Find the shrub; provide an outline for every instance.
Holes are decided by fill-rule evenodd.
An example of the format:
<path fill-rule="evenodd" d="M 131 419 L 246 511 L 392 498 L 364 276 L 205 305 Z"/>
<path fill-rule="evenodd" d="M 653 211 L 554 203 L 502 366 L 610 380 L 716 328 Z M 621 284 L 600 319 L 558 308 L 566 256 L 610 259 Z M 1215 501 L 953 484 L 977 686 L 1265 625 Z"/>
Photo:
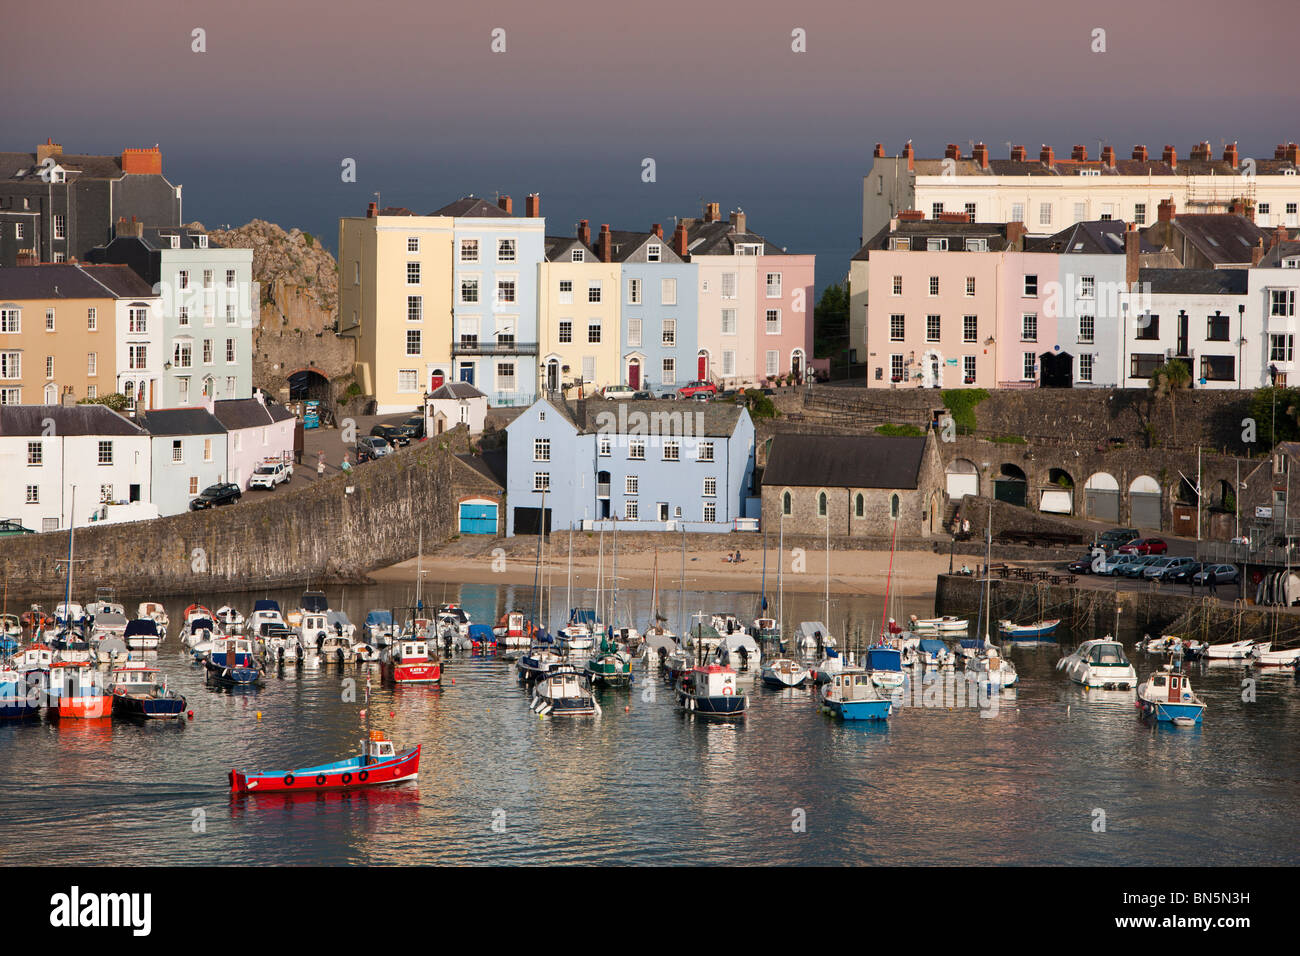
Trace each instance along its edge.
<path fill-rule="evenodd" d="M 909 424 L 883 424 L 875 428 L 875 432 L 879 434 L 894 437 L 923 437 L 926 432 L 917 426 Z"/>
<path fill-rule="evenodd" d="M 771 419 L 778 416 L 778 412 L 770 396 L 765 395 L 760 389 L 747 389 L 743 394 L 752 419 Z"/>
<path fill-rule="evenodd" d="M 958 434 L 974 434 L 976 427 L 975 407 L 989 398 L 989 392 L 984 389 L 954 389 L 943 391 L 941 396 L 945 407 L 951 413 Z"/>
<path fill-rule="evenodd" d="M 1002 435 L 993 437 L 991 441 L 1002 444 L 1027 444 L 1027 440 L 1023 436 L 1013 435 Z"/>

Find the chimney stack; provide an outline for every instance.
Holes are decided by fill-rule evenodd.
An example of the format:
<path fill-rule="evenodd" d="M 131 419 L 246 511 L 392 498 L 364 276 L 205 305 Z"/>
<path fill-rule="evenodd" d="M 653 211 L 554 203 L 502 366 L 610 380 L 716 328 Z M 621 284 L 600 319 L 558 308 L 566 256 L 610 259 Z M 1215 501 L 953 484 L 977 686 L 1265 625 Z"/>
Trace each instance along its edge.
<path fill-rule="evenodd" d="M 1020 162 L 1027 162 L 1027 149 L 1022 145 L 1014 145 L 1011 150 L 1010 157 L 1011 161 Z"/>
<path fill-rule="evenodd" d="M 1101 160 L 1104 165 L 1111 169 L 1115 169 L 1116 158 L 1114 148 L 1108 145 L 1103 147 L 1101 154 Z"/>
<path fill-rule="evenodd" d="M 1274 244 L 1278 245 L 1289 240 L 1289 233 L 1286 227 L 1282 225 L 1275 226 L 1274 235 Z"/>
<path fill-rule="evenodd" d="M 734 234 L 741 235 L 746 232 L 746 215 L 743 211 L 737 210 L 730 213 L 730 221 Z"/>
<path fill-rule="evenodd" d="M 673 247 L 678 256 L 685 260 L 688 256 L 688 234 L 686 225 L 683 223 L 679 223 L 675 230 L 673 238 Z"/>
<path fill-rule="evenodd" d="M 987 170 L 989 167 L 989 158 L 987 145 L 981 142 L 976 144 L 973 148 L 972 154 L 973 158 L 979 165 L 981 169 Z"/>
<path fill-rule="evenodd" d="M 366 216 L 369 218 L 376 218 L 378 210 L 377 202 L 371 201 L 368 205 Z"/>
<path fill-rule="evenodd" d="M 1265 253 L 1264 241 L 1262 236 L 1257 239 L 1255 244 L 1252 248 L 1251 255 L 1251 266 L 1255 267 L 1259 265 Z"/>
<path fill-rule="evenodd" d="M 1040 154 L 1040 162 L 1049 167 L 1054 166 L 1054 150 L 1049 146 L 1045 144 L 1041 147 Z"/>
<path fill-rule="evenodd" d="M 1013 221 L 1006 224 L 1006 237 L 1009 248 L 1020 249 L 1022 246 L 1022 241 L 1027 232 L 1027 230 L 1023 222 L 1017 221 Z"/>
<path fill-rule="evenodd" d="M 580 221 L 577 233 L 578 240 L 586 247 L 591 247 L 591 237 L 589 225 L 589 221 L 585 219 Z"/>
<path fill-rule="evenodd" d="M 971 220 L 969 215 L 964 212 L 947 211 L 941 213 L 937 221 L 955 223 L 969 223 Z"/>
<path fill-rule="evenodd" d="M 1235 142 L 1224 147 L 1223 161 L 1231 165 L 1233 169 L 1239 168 L 1239 157 L 1237 143 Z"/>
<path fill-rule="evenodd" d="M 120 158 L 120 163 L 124 173 L 142 175 L 162 175 L 160 147 L 149 148 L 125 148 Z"/>
<path fill-rule="evenodd" d="M 129 223 L 125 217 L 120 217 L 115 231 L 115 236 L 143 238 L 143 222 L 136 219 L 133 215 Z"/>
<path fill-rule="evenodd" d="M 662 225 L 658 223 L 654 223 L 652 226 L 652 231 L 661 241 L 663 238 L 663 229 Z"/>
<path fill-rule="evenodd" d="M 1173 169 L 1177 169 L 1177 159 L 1175 146 L 1166 144 L 1162 156 L 1162 161 L 1168 165 Z"/>
<path fill-rule="evenodd" d="M 704 223 L 720 221 L 720 204 L 716 202 L 709 202 L 704 204 L 703 215 Z"/>
<path fill-rule="evenodd" d="M 1211 149 L 1209 141 L 1202 141 L 1193 146 L 1191 150 L 1190 156 L 1192 160 L 1209 160 L 1211 157 Z"/>
<path fill-rule="evenodd" d="M 915 222 L 924 221 L 925 215 L 923 211 L 919 210 L 910 209 L 900 211 L 897 215 L 897 219 L 901 222 Z"/>
<path fill-rule="evenodd" d="M 1124 242 L 1126 258 L 1125 262 L 1126 268 L 1125 278 L 1126 288 L 1132 290 L 1139 277 L 1140 263 L 1141 238 L 1135 223 L 1129 222 L 1126 230 Z"/>
<path fill-rule="evenodd" d="M 961 160 L 961 152 L 959 146 L 956 144 L 948 144 L 945 151 L 945 158 L 956 160 Z"/>
<path fill-rule="evenodd" d="M 1300 165 L 1300 145 L 1293 143 L 1288 143 L 1285 149 L 1285 154 L 1284 158 L 1294 166 Z"/>
<path fill-rule="evenodd" d="M 1286 144 L 1280 144 L 1275 147 L 1274 160 L 1284 160 L 1286 157 Z"/>
<path fill-rule="evenodd" d="M 1172 221 L 1176 216 L 1176 209 L 1172 198 L 1160 200 L 1158 208 L 1158 221 L 1165 222 Z"/>
<path fill-rule="evenodd" d="M 905 145 L 903 149 L 902 156 L 907 160 L 907 168 L 909 172 L 914 171 L 914 152 L 912 142 L 909 140 Z"/>
<path fill-rule="evenodd" d="M 1137 161 L 1144 162 L 1148 162 L 1148 151 L 1146 145 L 1135 145 L 1132 154 L 1132 159 Z"/>
<path fill-rule="evenodd" d="M 600 252 L 601 261 L 608 263 L 612 261 L 612 237 L 609 224 L 602 224 L 599 236 Z"/>
<path fill-rule="evenodd" d="M 525 208 L 525 214 L 527 218 L 540 218 L 540 195 L 537 193 L 526 195 Z"/>
<path fill-rule="evenodd" d="M 512 215 L 512 201 L 510 196 L 506 195 L 498 196 L 497 206 L 509 215 Z"/>
<path fill-rule="evenodd" d="M 47 158 L 52 157 L 60 159 L 63 153 L 61 144 L 54 144 L 50 138 L 47 138 L 46 144 L 38 144 L 36 151 L 37 164 L 42 166 Z"/>
<path fill-rule="evenodd" d="M 1079 144 L 1073 145 L 1072 154 L 1072 159 L 1076 161 L 1087 161 L 1087 155 L 1086 146 Z"/>
<path fill-rule="evenodd" d="M 882 143 L 876 143 L 873 155 L 876 158 L 885 158 L 885 151 Z"/>

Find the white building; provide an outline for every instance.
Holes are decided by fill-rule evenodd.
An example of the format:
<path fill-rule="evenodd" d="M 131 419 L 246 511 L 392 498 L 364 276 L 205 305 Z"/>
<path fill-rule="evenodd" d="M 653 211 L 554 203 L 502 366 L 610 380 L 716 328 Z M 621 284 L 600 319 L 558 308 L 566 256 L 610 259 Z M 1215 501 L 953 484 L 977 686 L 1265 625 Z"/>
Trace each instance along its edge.
<path fill-rule="evenodd" d="M 437 435 L 463 424 L 468 426 L 470 435 L 477 435 L 483 432 L 487 408 L 487 396 L 468 382 L 450 382 L 440 386 L 431 393 L 425 406 L 425 436 Z"/>
<path fill-rule="evenodd" d="M 36 532 L 65 530 L 73 518 L 78 528 L 103 521 L 116 522 L 158 517 L 158 510 L 152 503 L 150 437 L 141 427 L 102 405 L 75 405 L 0 406 L 0 468 L 7 477 L 0 484 L 0 517 L 13 520 Z"/>
<path fill-rule="evenodd" d="M 1248 271 L 1248 312 L 1260 315 L 1259 345 L 1267 349 L 1266 358 L 1263 363 L 1263 384 L 1269 384 L 1273 372 L 1278 386 L 1300 384 L 1300 369 L 1295 358 L 1297 301 L 1300 296 L 1300 240 L 1288 240 L 1275 244 L 1258 266 Z"/>

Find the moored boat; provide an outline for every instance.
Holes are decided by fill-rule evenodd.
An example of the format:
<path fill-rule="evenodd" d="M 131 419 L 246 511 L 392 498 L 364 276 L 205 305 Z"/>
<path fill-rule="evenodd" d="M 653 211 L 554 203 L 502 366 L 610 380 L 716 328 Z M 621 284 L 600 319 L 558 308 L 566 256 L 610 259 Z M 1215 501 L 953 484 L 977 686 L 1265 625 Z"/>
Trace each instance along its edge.
<path fill-rule="evenodd" d="M 224 632 L 228 634 L 237 634 L 243 632 L 246 622 L 244 615 L 231 605 L 222 605 L 215 613 L 215 619 L 221 626 Z"/>
<path fill-rule="evenodd" d="M 1244 660 L 1251 657 L 1257 653 L 1265 653 L 1271 651 L 1271 643 L 1267 642 L 1260 644 L 1252 640 L 1242 640 L 1238 641 L 1208 645 L 1204 656 L 1212 660 Z"/>
<path fill-rule="evenodd" d="M 97 669 L 88 663 L 66 662 L 55 662 L 49 670 L 48 711 L 52 718 L 96 720 L 110 718 L 112 714 L 111 695 L 104 685 L 102 675 Z"/>
<path fill-rule="evenodd" d="M 748 696 L 738 690 L 736 672 L 731 668 L 717 663 L 692 668 L 679 683 L 676 690 L 678 705 L 686 712 L 713 719 L 732 719 L 744 716 L 747 709 Z"/>
<path fill-rule="evenodd" d="M 632 656 L 614 640 L 603 636 L 598 647 L 586 662 L 586 671 L 593 683 L 609 685 L 620 685 L 630 683 L 632 679 Z"/>
<path fill-rule="evenodd" d="M 363 623 L 363 635 L 366 641 L 377 646 L 384 647 L 388 646 L 396 636 L 398 631 L 394 624 L 392 613 L 386 609 L 371 609 L 367 614 Z"/>
<path fill-rule="evenodd" d="M 1143 714 L 1160 722 L 1170 722 L 1180 727 L 1201 724 L 1206 705 L 1193 691 L 1188 677 L 1183 673 L 1177 660 L 1153 673 L 1138 687 L 1136 706 Z"/>
<path fill-rule="evenodd" d="M 158 668 L 146 664 L 130 663 L 114 668 L 110 674 L 109 686 L 112 693 L 112 710 L 114 715 L 137 717 L 149 719 L 178 719 L 185 715 L 186 699 L 168 687 Z"/>
<path fill-rule="evenodd" d="M 808 678 L 808 671 L 797 661 L 787 658 L 774 658 L 764 663 L 761 670 L 761 679 L 766 686 L 778 688 L 794 688 L 801 687 Z"/>
<path fill-rule="evenodd" d="M 1254 653 L 1254 662 L 1260 667 L 1296 667 L 1300 662 L 1300 647 L 1274 651 L 1270 650 Z"/>
<path fill-rule="evenodd" d="M 362 754 L 329 764 L 286 771 L 244 771 L 232 769 L 229 775 L 232 793 L 252 793 L 349 789 L 406 782 L 417 779 L 421 746 L 396 752 L 393 744 L 381 731 L 371 731 L 368 741 L 362 740 Z"/>
<path fill-rule="evenodd" d="M 10 664 L 0 664 L 0 719 L 31 718 L 39 715 L 41 692 L 32 693 L 27 675 Z"/>
<path fill-rule="evenodd" d="M 879 692 L 865 670 L 859 667 L 846 666 L 817 690 L 821 707 L 833 715 L 844 720 L 886 720 L 892 715 L 893 700 Z"/>
<path fill-rule="evenodd" d="M 136 617 L 153 619 L 158 626 L 160 635 L 165 639 L 169 623 L 169 617 L 164 606 L 160 603 L 145 601 L 138 604 Z"/>
<path fill-rule="evenodd" d="M 897 691 L 903 688 L 906 677 L 903 666 L 901 649 L 891 643 L 874 644 L 867 648 L 864 658 L 864 667 L 876 687 L 887 692 Z"/>
<path fill-rule="evenodd" d="M 211 649 L 204 660 L 204 664 L 211 678 L 224 683 L 239 685 L 253 685 L 261 679 L 261 672 L 254 658 L 251 640 L 245 637 L 221 637 L 213 640 Z"/>
<path fill-rule="evenodd" d="M 730 666 L 739 671 L 760 668 L 763 656 L 761 649 L 756 640 L 746 632 L 742 631 L 724 635 L 714 652 L 713 659 L 718 663 Z"/>
<path fill-rule="evenodd" d="M 536 682 L 530 708 L 538 715 L 556 717 L 600 715 L 601 709 L 592 691 L 590 676 L 571 664 L 561 664 L 539 678 Z"/>
<path fill-rule="evenodd" d="M 1136 687 L 1138 682 L 1136 671 L 1126 657 L 1123 646 L 1119 641 L 1109 637 L 1085 641 L 1069 655 L 1057 662 L 1056 669 L 1064 671 L 1070 679 L 1086 687 L 1110 690 L 1129 690 Z"/>
<path fill-rule="evenodd" d="M 157 622 L 151 618 L 138 618 L 127 623 L 124 630 L 123 638 L 127 647 L 132 650 L 157 650 L 162 639 Z"/>
<path fill-rule="evenodd" d="M 990 645 L 982 654 L 968 660 L 966 666 L 967 678 L 985 686 L 990 691 L 1010 688 L 1018 684 L 1018 674 L 1012 661 L 1002 656 L 998 648 Z"/>
<path fill-rule="evenodd" d="M 428 641 L 423 637 L 411 635 L 402 635 L 390 649 L 388 659 L 384 664 L 385 676 L 398 684 L 439 683 L 441 678 L 441 661 L 430 652 Z"/>
<path fill-rule="evenodd" d="M 1028 641 L 1052 639 L 1061 619 L 1046 619 L 1022 625 L 1018 625 L 1007 619 L 1003 619 L 998 622 L 1000 631 L 1007 639 L 1015 641 Z"/>

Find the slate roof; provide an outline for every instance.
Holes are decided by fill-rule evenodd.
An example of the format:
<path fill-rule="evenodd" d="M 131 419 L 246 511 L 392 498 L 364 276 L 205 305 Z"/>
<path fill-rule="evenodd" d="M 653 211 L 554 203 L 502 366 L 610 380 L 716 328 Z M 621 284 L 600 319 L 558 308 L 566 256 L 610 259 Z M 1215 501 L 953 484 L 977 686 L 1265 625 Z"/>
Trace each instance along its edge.
<path fill-rule="evenodd" d="M 140 413 L 136 419 L 146 431 L 155 436 L 171 436 L 225 434 L 227 430 L 218 419 L 204 408 L 175 408 L 173 409 L 157 409 Z"/>
<path fill-rule="evenodd" d="M 1077 223 L 1051 236 L 1028 242 L 1025 252 L 1055 252 L 1065 254 L 1123 254 L 1125 250 L 1125 239 L 1126 223 L 1118 220 L 1097 220 Z M 1139 235 L 1139 250 L 1143 253 L 1153 253 L 1161 251 L 1161 247 L 1147 241 Z"/>
<path fill-rule="evenodd" d="M 74 178 L 99 179 L 118 179 L 124 175 L 118 155 L 65 154 L 52 157 L 58 165 L 68 172 L 70 180 Z M 0 152 L 0 179 L 19 182 L 34 177 L 38 183 L 40 166 L 37 162 L 35 152 Z"/>
<path fill-rule="evenodd" d="M 431 399 L 437 400 L 442 399 L 469 399 L 486 397 L 484 393 L 468 382 L 446 382 L 431 393 Z"/>
<path fill-rule="evenodd" d="M 1150 284 L 1150 293 L 1155 294 L 1215 294 L 1246 295 L 1248 288 L 1248 269 L 1167 269 L 1145 268 L 1139 270 L 1139 284 Z"/>
<path fill-rule="evenodd" d="M 675 433 L 716 437 L 729 437 L 734 431 L 744 409 L 738 405 L 720 402 L 668 401 L 644 402 L 590 398 L 583 401 L 568 403 L 564 410 L 568 418 L 577 425 L 581 433 L 593 433 L 610 430 L 607 426 L 611 419 L 603 416 L 613 415 L 613 434 L 637 434 L 639 429 L 647 435 L 652 433 L 670 436 Z M 652 419 L 653 415 L 674 417 Z M 620 417 L 620 408 L 625 410 Z"/>
<path fill-rule="evenodd" d="M 228 431 L 268 425 L 283 421 L 294 417 L 292 412 L 281 405 L 270 403 L 263 404 L 254 398 L 246 399 L 218 400 L 213 403 L 213 415 Z"/>
<path fill-rule="evenodd" d="M 516 218 L 507 213 L 494 203 L 486 200 L 470 196 L 455 201 L 431 213 L 432 216 L 443 216 L 463 218 Z"/>
<path fill-rule="evenodd" d="M 503 451 L 498 450 L 486 452 L 481 456 L 469 454 L 457 454 L 456 458 L 481 475 L 504 489 L 507 479 L 507 454 Z"/>
<path fill-rule="evenodd" d="M 43 436 L 47 433 L 46 420 L 53 419 L 54 435 L 65 436 L 121 435 L 128 436 L 145 434 L 141 427 L 103 405 L 88 404 L 84 405 L 0 405 L 0 436 Z"/>
<path fill-rule="evenodd" d="M 1097 158 L 1080 161 L 1071 159 L 1069 153 L 1054 156 L 1053 166 L 1044 164 L 1036 153 L 1030 151 L 1025 161 L 989 158 L 989 168 L 983 169 L 970 155 L 954 161 L 953 175 L 960 176 L 1078 176 L 1084 171 L 1096 171 L 1102 176 L 1209 176 L 1241 177 L 1241 169 L 1222 159 L 1203 160 L 1178 157 L 1174 167 L 1163 161 L 1161 148 L 1155 148 L 1152 159 L 1142 160 L 1116 157 L 1113 169 Z M 1286 160 L 1257 158 L 1256 175 L 1278 175 L 1297 168 L 1296 164 Z M 945 161 L 941 159 L 913 158 L 914 175 L 940 176 L 945 174 Z M 882 157 L 903 162 L 902 157 Z"/>
<path fill-rule="evenodd" d="M 1005 224 L 991 223 L 969 223 L 928 220 L 900 220 L 893 230 L 887 225 L 867 241 L 852 258 L 856 260 L 867 260 L 872 250 L 889 250 L 891 238 L 907 238 L 920 241 L 913 241 L 910 246 L 911 251 L 926 251 L 924 240 L 930 238 L 959 238 L 962 242 L 949 244 L 949 251 L 957 252 L 965 251 L 964 240 L 968 238 L 987 238 L 990 251 L 1003 251 L 1007 246 Z"/>
<path fill-rule="evenodd" d="M 669 239 L 662 238 L 652 231 L 637 231 L 611 230 L 611 262 L 623 262 L 639 252 L 650 242 L 657 242 L 662 246 L 660 262 L 671 263 L 679 263 L 683 261 L 672 248 Z M 595 249 L 599 249 L 600 245 L 598 235 L 595 240 Z"/>
<path fill-rule="evenodd" d="M 1288 239 L 1281 242 L 1275 242 L 1261 261 L 1260 265 L 1267 268 L 1281 268 L 1281 259 L 1288 259 L 1300 256 L 1300 239 Z"/>
<path fill-rule="evenodd" d="M 687 250 L 689 255 L 734 255 L 737 245 L 748 244 L 763 244 L 763 255 L 784 255 L 785 250 L 768 241 L 762 236 L 752 232 L 735 233 L 729 220 L 719 220 L 711 222 L 700 220 L 685 219 L 680 221 L 687 224 Z"/>
<path fill-rule="evenodd" d="M 1154 223 L 1146 232 L 1170 228 L 1174 235 L 1183 237 L 1211 262 L 1218 263 L 1249 262 L 1257 242 L 1262 238 L 1265 249 L 1272 243 L 1273 233 L 1242 216 L 1224 213 L 1220 214 L 1195 214 L 1177 215 L 1168 223 Z"/>
<path fill-rule="evenodd" d="M 172 248 L 169 237 L 173 235 L 179 235 L 178 249 L 200 249 L 195 237 L 207 234 L 200 230 L 190 230 L 184 227 L 174 228 L 144 228 L 142 237 L 138 237 L 149 249 L 160 250 L 167 250 Z M 209 238 L 207 248 L 223 248 Z M 118 238 L 137 238 L 128 236 Z"/>
<path fill-rule="evenodd" d="M 148 297 L 155 294 L 151 285 L 125 265 L 99 265 L 85 266 L 81 264 L 61 263 L 0 269 L 0 301 L 46 298 L 78 299 L 115 297 L 122 298 Z"/>
<path fill-rule="evenodd" d="M 545 241 L 545 256 L 547 261 L 556 262 L 572 262 L 571 251 L 577 247 L 584 250 L 584 262 L 599 262 L 599 257 L 592 247 L 584 245 L 575 237 L 558 237 L 546 236 Z"/>
<path fill-rule="evenodd" d="M 798 435 L 781 433 L 773 438 L 763 479 L 763 486 L 850 488 L 916 489 L 928 439 L 924 437 Z"/>

